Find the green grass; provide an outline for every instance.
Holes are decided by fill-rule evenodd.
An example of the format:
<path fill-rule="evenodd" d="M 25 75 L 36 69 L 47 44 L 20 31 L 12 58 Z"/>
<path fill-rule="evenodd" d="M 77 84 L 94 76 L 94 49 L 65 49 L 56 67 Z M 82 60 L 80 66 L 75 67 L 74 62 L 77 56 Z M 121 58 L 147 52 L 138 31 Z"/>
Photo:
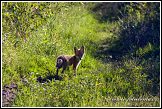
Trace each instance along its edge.
<path fill-rule="evenodd" d="M 109 39 L 113 40 L 117 35 L 119 26 L 118 22 L 107 22 L 101 23 L 88 11 L 86 6 L 81 4 L 77 3 L 71 6 L 67 2 L 61 5 L 65 5 L 68 8 L 61 8 L 60 13 L 53 14 L 40 26 L 36 30 L 31 32 L 27 38 L 27 42 L 23 42 L 16 48 L 13 47 L 13 44 L 6 42 L 2 46 L 2 85 L 6 84 L 10 84 L 10 82 L 15 82 L 18 86 L 18 94 L 15 100 L 12 104 L 13 107 L 133 107 L 139 106 L 144 107 L 156 107 L 160 105 L 159 97 L 150 95 L 149 93 L 145 92 L 145 88 L 146 80 L 147 75 L 140 75 L 144 68 L 135 60 L 124 60 L 120 62 L 124 66 L 119 66 L 112 62 L 108 62 L 106 63 L 94 56 L 103 41 Z M 73 46 L 81 47 L 83 44 L 85 47 L 85 56 L 82 61 L 78 69 L 76 78 L 73 76 L 73 72 L 71 66 L 62 76 L 60 72 L 59 74 L 64 78 L 60 81 L 56 80 L 51 81 L 47 83 L 40 83 L 36 81 L 37 78 L 40 74 L 43 78 L 50 74 L 53 75 L 56 73 L 56 68 L 55 68 L 57 56 L 63 54 L 74 55 Z M 153 49 L 149 44 L 144 48 L 138 50 L 141 55 L 145 54 L 142 50 L 144 49 L 146 53 Z M 21 76 L 27 80 L 26 84 L 22 82 L 20 76 Z M 115 28 L 117 32 L 109 32 Z M 138 101 L 140 98 L 144 98 L 146 100 Z M 152 99 L 152 101 L 147 101 L 147 99 Z M 53 4 L 51 3 L 51 6 L 56 6 Z M 54 11 L 55 8 L 50 8 Z"/>

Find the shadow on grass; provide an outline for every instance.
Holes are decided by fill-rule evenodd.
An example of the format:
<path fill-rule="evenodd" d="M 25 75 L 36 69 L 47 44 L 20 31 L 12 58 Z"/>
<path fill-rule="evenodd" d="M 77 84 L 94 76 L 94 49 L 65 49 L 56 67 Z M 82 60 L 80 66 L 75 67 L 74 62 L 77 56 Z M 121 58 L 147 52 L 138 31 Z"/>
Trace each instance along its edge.
<path fill-rule="evenodd" d="M 100 22 L 104 22 L 109 21 L 111 22 L 119 20 L 118 19 L 118 17 L 122 18 L 128 15 L 127 14 L 127 13 L 124 12 L 125 8 L 126 5 L 131 3 L 116 2 L 112 2 L 104 3 L 106 2 L 102 2 L 100 3 L 96 3 L 92 10 L 91 9 L 92 13 L 94 13 L 96 16 L 96 20 L 97 18 Z"/>
<path fill-rule="evenodd" d="M 112 63 L 114 67 L 114 68 L 121 67 L 119 68 L 124 68 L 122 65 L 124 60 L 128 60 L 133 59 L 134 61 L 138 60 L 138 65 L 142 66 L 143 70 L 147 76 L 147 88 L 144 90 L 154 95 L 155 95 L 159 93 L 160 79 L 160 7 L 160 3 L 147 3 L 147 7 L 146 9 L 144 8 L 139 11 L 141 11 L 143 16 L 144 16 L 144 20 L 140 21 L 139 21 L 133 17 L 133 13 L 130 17 L 122 19 L 122 16 L 121 19 L 122 21 L 119 26 L 120 26 L 120 30 L 117 34 L 118 37 L 114 39 L 112 38 L 108 38 L 99 42 L 97 49 L 92 55 L 96 58 L 100 60 L 105 63 L 109 63 L 114 62 Z M 109 3 L 105 4 L 101 3 L 101 4 L 96 5 L 95 11 L 97 12 L 101 12 L 101 16 L 98 20 L 102 22 L 108 21 L 112 22 L 113 21 L 117 21 L 117 19 L 113 19 L 112 19 L 110 14 L 114 12 L 107 7 L 115 5 Z M 133 4 L 136 6 L 129 9 L 134 9 L 138 8 L 141 4 Z M 117 12 L 116 17 L 120 16 Z M 109 17 L 111 18 L 106 18 L 105 16 Z M 151 13 L 152 11 L 152 14 L 148 14 Z M 142 10 L 145 9 L 145 11 Z M 140 51 L 140 53 L 137 52 Z"/>
<path fill-rule="evenodd" d="M 126 25 L 131 25 L 126 29 L 121 30 L 119 34 L 119 38 L 115 40 L 108 38 L 103 41 L 101 41 L 98 50 L 93 55 L 101 60 L 106 63 L 110 61 L 118 61 L 122 60 L 122 58 L 126 56 L 133 57 L 138 57 L 146 59 L 153 58 L 157 58 L 155 57 L 160 56 L 160 47 L 159 49 L 160 41 L 160 27 L 159 23 L 157 19 L 153 19 L 155 20 L 151 20 L 140 23 L 136 26 L 133 25 L 135 24 L 128 24 Z M 141 56 L 137 53 L 137 51 L 142 48 L 143 49 L 142 53 L 145 55 Z M 148 46 L 150 44 L 149 48 L 147 49 L 150 51 L 145 50 L 146 46 Z"/>
<path fill-rule="evenodd" d="M 60 80 L 61 82 L 62 78 L 62 77 L 58 75 L 49 75 L 43 78 L 41 76 L 37 77 L 37 82 L 43 83 L 48 82 L 54 80 Z"/>

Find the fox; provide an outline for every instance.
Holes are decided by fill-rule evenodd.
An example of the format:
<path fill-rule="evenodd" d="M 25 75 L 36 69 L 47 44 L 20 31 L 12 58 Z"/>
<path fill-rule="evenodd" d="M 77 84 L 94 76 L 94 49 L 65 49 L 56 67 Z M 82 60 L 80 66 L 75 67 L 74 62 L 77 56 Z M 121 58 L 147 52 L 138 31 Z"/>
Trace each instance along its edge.
<path fill-rule="evenodd" d="M 62 72 L 61 73 L 63 74 L 67 67 L 72 66 L 73 66 L 74 74 L 75 77 L 77 72 L 76 71 L 80 63 L 84 56 L 85 52 L 85 47 L 83 46 L 82 45 L 80 49 L 77 49 L 77 47 L 74 47 L 74 55 L 73 56 L 67 55 L 61 55 L 57 57 L 56 65 L 57 71 L 56 70 L 56 75 L 58 75 L 59 69 L 63 68 L 62 69 Z"/>

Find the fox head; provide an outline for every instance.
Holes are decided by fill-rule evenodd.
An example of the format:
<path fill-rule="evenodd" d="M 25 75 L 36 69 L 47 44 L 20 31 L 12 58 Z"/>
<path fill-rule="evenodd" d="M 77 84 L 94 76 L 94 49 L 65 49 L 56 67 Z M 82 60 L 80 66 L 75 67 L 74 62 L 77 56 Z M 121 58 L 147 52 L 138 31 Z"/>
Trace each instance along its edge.
<path fill-rule="evenodd" d="M 79 49 L 78 50 L 75 46 L 74 49 L 75 56 L 81 60 L 84 54 L 84 46 L 83 46 Z"/>

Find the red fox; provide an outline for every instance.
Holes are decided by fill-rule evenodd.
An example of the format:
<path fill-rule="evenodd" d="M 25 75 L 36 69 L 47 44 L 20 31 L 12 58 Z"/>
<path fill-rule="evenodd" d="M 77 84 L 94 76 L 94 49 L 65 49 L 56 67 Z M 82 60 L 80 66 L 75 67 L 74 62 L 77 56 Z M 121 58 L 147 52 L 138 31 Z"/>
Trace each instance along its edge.
<path fill-rule="evenodd" d="M 74 75 L 75 77 L 76 75 L 76 71 L 84 55 L 84 46 L 83 46 L 79 49 L 78 50 L 75 46 L 74 49 L 74 51 L 75 55 L 73 56 L 65 55 L 61 55 L 57 58 L 56 67 L 57 68 L 56 75 L 58 75 L 58 70 L 61 68 L 63 68 L 61 73 L 63 73 L 66 68 L 72 65 L 73 65 Z"/>

